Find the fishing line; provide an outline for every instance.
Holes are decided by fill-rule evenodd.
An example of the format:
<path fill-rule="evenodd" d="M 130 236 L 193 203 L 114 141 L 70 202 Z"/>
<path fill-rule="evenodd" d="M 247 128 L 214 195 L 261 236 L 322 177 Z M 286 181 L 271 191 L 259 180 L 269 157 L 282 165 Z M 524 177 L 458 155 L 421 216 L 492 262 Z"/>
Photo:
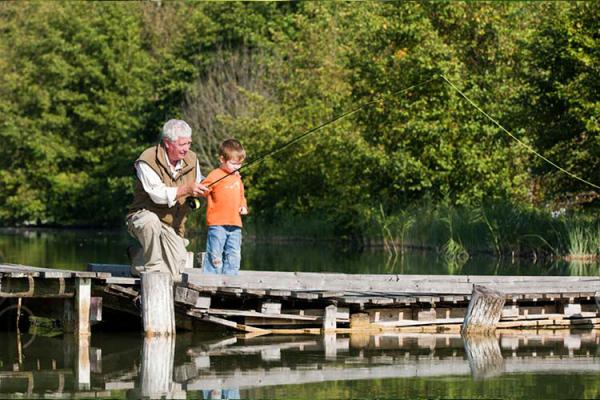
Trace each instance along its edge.
<path fill-rule="evenodd" d="M 571 177 L 576 179 L 590 186 L 595 188 L 600 189 L 600 186 L 588 181 L 561 167 L 544 156 L 538 152 L 533 148 L 527 144 L 522 141 L 506 129 L 498 122 L 490 116 L 484 111 L 451 82 L 450 80 L 443 75 L 438 75 L 448 84 L 455 90 L 477 110 L 481 113 L 507 134 L 518 143 L 532 153 L 557 169 Z"/>
<path fill-rule="evenodd" d="M 513 139 L 519 144 L 535 155 L 565 174 L 590 186 L 600 190 L 600 186 L 586 180 L 563 168 L 549 159 L 521 140 L 514 135 L 488 114 L 451 82 L 446 76 L 440 74 L 431 78 L 410 86 L 391 93 L 390 96 L 396 96 L 429 83 L 440 78 L 444 80 L 447 84 L 457 92 L 477 110 Z M 252 165 L 256 164 L 294 144 L 311 134 L 319 131 L 329 125 L 358 112 L 373 104 L 383 101 L 383 98 L 378 98 L 365 103 L 330 119 L 319 125 L 304 132 L 285 143 L 272 150 L 265 153 L 245 164 L 237 170 L 230 172 L 208 185 L 209 188 L 222 180 L 235 173 Z M 198 208 L 195 205 L 191 208 Z"/>
<path fill-rule="evenodd" d="M 206 187 L 210 187 L 238 171 L 249 167 L 262 161 L 266 158 L 271 156 L 281 151 L 309 135 L 318 131 L 333 123 L 364 109 L 369 106 L 385 100 L 382 98 L 372 100 L 334 117 L 327 121 L 317 126 L 306 131 L 274 149 L 261 155 L 255 159 L 250 161 L 235 171 L 233 171 L 213 182 Z M 435 76 L 431 78 L 420 82 L 411 86 L 391 93 L 389 96 L 395 96 L 427 84 L 439 78 L 439 76 Z"/>

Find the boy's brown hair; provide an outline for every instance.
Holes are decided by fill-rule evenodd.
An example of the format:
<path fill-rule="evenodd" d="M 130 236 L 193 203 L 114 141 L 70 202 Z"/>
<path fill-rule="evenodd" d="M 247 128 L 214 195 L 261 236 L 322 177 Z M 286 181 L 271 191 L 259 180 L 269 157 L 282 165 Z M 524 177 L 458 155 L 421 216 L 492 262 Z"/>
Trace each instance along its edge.
<path fill-rule="evenodd" d="M 239 141 L 235 139 L 226 139 L 220 144 L 219 149 L 219 155 L 223 157 L 225 161 L 228 161 L 234 159 L 242 161 L 246 158 L 246 154 L 245 150 Z"/>

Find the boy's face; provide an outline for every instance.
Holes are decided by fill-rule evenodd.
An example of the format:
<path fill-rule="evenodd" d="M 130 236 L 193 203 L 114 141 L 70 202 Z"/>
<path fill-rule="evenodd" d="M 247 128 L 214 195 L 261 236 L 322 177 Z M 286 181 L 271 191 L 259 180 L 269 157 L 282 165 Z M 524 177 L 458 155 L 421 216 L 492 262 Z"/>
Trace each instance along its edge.
<path fill-rule="evenodd" d="M 236 171 L 242 167 L 243 163 L 243 159 L 237 158 L 233 158 L 229 160 L 225 160 L 223 156 L 221 156 L 220 159 L 221 164 L 221 168 L 227 172 L 228 173 L 232 173 Z"/>

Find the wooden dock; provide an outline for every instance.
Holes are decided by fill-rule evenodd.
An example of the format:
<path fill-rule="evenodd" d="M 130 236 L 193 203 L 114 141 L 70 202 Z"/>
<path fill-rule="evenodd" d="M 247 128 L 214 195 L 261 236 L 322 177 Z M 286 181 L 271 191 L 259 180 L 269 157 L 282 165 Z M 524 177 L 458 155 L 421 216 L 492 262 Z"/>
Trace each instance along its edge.
<path fill-rule="evenodd" d="M 257 327 L 269 328 L 272 333 L 295 333 L 291 326 L 318 326 L 305 332 L 318 333 L 325 322 L 327 307 L 335 306 L 335 330 L 342 333 L 351 330 L 371 330 L 378 331 L 408 328 L 425 330 L 458 329 L 464 319 L 474 285 L 481 285 L 500 291 L 506 298 L 498 328 L 557 326 L 569 327 L 582 325 L 591 326 L 600 323 L 596 298 L 600 289 L 600 277 L 464 276 L 416 275 L 363 275 L 319 273 L 243 271 L 239 276 L 208 276 L 195 269 L 183 275 L 186 298 L 202 297 L 205 307 L 195 307 L 190 300 L 186 314 L 220 323 L 216 318 L 235 318 L 243 325 L 242 330 Z M 227 308 L 232 302 L 246 304 L 246 310 Z"/>
<path fill-rule="evenodd" d="M 443 331 L 458 331 L 465 318 L 474 285 L 484 286 L 502 294 L 505 300 L 499 321 L 495 324 L 497 329 L 524 328 L 593 328 L 600 325 L 598 306 L 600 299 L 600 277 L 531 276 L 419 275 L 391 275 L 250 271 L 241 271 L 240 276 L 205 275 L 198 269 L 189 269 L 183 273 L 181 282 L 174 284 L 173 299 L 177 329 L 206 329 L 207 324 L 215 324 L 251 335 L 344 333 L 359 331 L 376 332 L 402 330 L 430 332 Z M 128 265 L 89 264 L 87 271 L 71 271 L 2 264 L 0 268 L 0 299 L 22 299 L 19 303 L 37 315 L 59 320 L 64 330 L 87 336 L 90 332 L 90 323 L 112 323 L 111 318 L 124 314 L 140 318 L 140 279 L 130 276 Z M 102 308 L 110 317 L 103 318 Z"/>

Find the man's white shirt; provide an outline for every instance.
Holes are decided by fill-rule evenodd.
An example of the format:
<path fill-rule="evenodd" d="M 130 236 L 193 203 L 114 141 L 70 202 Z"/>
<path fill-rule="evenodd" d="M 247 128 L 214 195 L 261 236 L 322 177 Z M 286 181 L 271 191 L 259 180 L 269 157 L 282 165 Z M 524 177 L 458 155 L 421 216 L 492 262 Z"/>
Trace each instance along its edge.
<path fill-rule="evenodd" d="M 148 194 L 153 202 L 157 204 L 165 204 L 169 207 L 175 206 L 176 201 L 177 187 L 169 187 L 163 182 L 158 174 L 145 162 L 140 160 L 135 163 L 136 174 L 142 184 L 144 189 Z M 166 163 L 170 166 L 172 178 L 175 178 L 177 174 L 183 167 L 183 160 L 179 160 L 174 168 L 165 155 Z M 200 183 L 204 178 L 201 173 L 198 161 L 196 166 L 198 173 L 196 179 L 196 183 Z"/>

